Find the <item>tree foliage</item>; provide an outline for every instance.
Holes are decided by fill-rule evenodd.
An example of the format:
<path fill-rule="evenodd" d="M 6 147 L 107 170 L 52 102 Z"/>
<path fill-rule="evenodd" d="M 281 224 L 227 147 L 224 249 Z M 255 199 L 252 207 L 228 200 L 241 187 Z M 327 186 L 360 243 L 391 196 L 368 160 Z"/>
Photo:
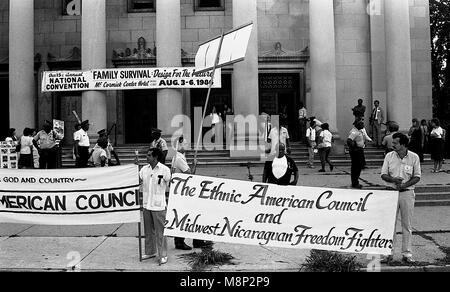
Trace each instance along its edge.
<path fill-rule="evenodd" d="M 444 122 L 444 124 L 448 124 L 450 119 L 450 34 L 450 0 L 430 0 L 430 14 L 431 36 L 432 73 L 433 89 L 433 114 Z"/>

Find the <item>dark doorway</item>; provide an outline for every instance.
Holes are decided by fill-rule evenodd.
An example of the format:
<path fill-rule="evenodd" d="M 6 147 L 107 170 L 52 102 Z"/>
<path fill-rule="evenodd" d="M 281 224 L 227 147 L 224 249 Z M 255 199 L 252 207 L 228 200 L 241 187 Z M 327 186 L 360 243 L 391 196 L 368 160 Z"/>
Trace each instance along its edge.
<path fill-rule="evenodd" d="M 64 92 L 59 94 L 57 98 L 57 112 L 55 116 L 60 120 L 64 121 L 64 136 L 63 145 L 74 145 L 73 134 L 75 131 L 75 125 L 78 121 L 73 113 L 74 110 L 81 119 L 82 115 L 82 103 L 81 92 Z"/>
<path fill-rule="evenodd" d="M 231 74 L 222 74 L 221 79 L 221 88 L 212 88 L 211 91 L 206 113 L 207 117 L 212 111 L 213 106 L 215 106 L 218 113 L 223 113 L 225 103 L 234 113 L 232 102 Z M 194 129 L 194 108 L 198 107 L 202 108 L 202 113 L 206 101 L 207 93 L 208 89 L 191 89 L 191 119 L 192 133 L 195 133 Z M 204 127 L 203 132 L 209 130 L 209 127 Z M 199 129 L 195 129 L 197 131 Z"/>
<path fill-rule="evenodd" d="M 9 82 L 8 78 L 4 78 L 0 77 L 0 92 L 3 94 L 0 94 L 0 105 L 1 103 L 0 110 L 0 140 L 2 141 L 6 138 L 9 127 Z"/>
<path fill-rule="evenodd" d="M 157 127 L 157 90 L 124 90 L 124 99 L 125 119 L 124 123 L 125 135 L 125 143 L 130 144 L 149 144 L 151 141 L 151 127 Z"/>
<path fill-rule="evenodd" d="M 261 73 L 259 76 L 259 101 L 260 113 L 264 112 L 271 115 L 280 115 L 280 123 L 282 120 L 281 114 L 284 107 L 287 115 L 286 120 L 291 141 L 299 141 L 299 127 L 298 118 L 299 102 L 305 100 L 301 93 L 301 74 L 297 73 Z"/>

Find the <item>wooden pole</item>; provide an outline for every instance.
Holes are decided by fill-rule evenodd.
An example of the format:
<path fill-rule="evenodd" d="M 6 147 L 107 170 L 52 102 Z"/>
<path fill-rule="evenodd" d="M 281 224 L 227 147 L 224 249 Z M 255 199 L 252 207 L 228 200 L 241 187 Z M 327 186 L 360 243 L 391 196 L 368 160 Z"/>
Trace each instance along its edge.
<path fill-rule="evenodd" d="M 219 45 L 216 55 L 214 65 L 212 69 L 211 79 L 209 83 L 208 89 L 207 96 L 204 108 L 198 136 L 194 155 L 194 165 L 192 173 L 195 174 L 196 170 L 197 162 L 197 158 L 198 150 L 201 138 L 202 138 L 202 132 L 203 124 L 205 117 L 209 99 L 212 85 L 214 78 L 215 72 L 219 59 L 222 44 L 224 35 L 223 31 L 222 30 Z"/>

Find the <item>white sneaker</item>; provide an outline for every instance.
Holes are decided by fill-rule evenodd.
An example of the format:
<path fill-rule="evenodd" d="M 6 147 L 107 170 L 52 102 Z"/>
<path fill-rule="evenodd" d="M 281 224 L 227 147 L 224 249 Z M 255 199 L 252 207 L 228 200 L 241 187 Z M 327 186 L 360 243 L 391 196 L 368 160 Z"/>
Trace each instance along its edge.
<path fill-rule="evenodd" d="M 159 262 L 159 266 L 160 265 L 167 263 L 168 259 L 167 255 L 166 257 L 162 257 Z"/>

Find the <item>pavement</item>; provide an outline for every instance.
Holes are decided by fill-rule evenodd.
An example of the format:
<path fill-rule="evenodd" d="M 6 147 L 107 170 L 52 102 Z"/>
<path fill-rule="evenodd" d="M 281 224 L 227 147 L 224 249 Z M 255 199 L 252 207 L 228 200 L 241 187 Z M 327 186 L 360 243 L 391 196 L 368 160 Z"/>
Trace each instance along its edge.
<path fill-rule="evenodd" d="M 192 270 L 191 264 L 185 256 L 193 252 L 198 252 L 202 250 L 183 251 L 174 249 L 173 238 L 168 238 L 168 249 L 169 261 L 160 267 L 154 258 L 140 262 L 138 254 L 137 224 L 124 224 L 81 226 L 54 226 L 11 224 L 1 223 L 0 228 L 0 271 L 109 271 L 186 272 Z M 379 265 L 377 258 L 363 254 L 355 255 L 362 267 L 362 271 L 384 271 L 388 272 L 399 271 L 450 271 L 450 206 L 415 207 L 413 225 L 413 252 L 416 262 L 414 266 L 403 265 L 396 256 L 393 265 Z M 206 267 L 205 271 L 225 272 L 278 272 L 282 271 L 299 272 L 311 250 L 279 248 L 234 244 L 216 242 L 213 249 L 230 254 L 233 258 L 229 264 Z M 306 186 L 350 188 L 350 167 L 337 167 L 333 172 L 319 173 L 317 164 L 315 169 L 299 166 L 300 177 L 298 185 Z M 237 167 L 207 167 L 197 168 L 197 174 L 234 179 L 248 180 L 249 171 L 255 181 L 261 181 L 263 166 Z M 441 186 L 450 189 L 450 164 L 444 164 L 444 169 L 448 172 L 431 173 L 431 166 L 423 165 L 421 181 L 418 186 Z M 380 168 L 368 168 L 361 174 L 361 184 L 367 188 L 383 185 L 379 174 Z M 396 245 L 393 250 L 400 255 L 400 246 Z M 191 239 L 186 239 L 186 243 L 191 244 Z M 401 238 L 401 234 L 397 233 L 396 237 Z"/>

